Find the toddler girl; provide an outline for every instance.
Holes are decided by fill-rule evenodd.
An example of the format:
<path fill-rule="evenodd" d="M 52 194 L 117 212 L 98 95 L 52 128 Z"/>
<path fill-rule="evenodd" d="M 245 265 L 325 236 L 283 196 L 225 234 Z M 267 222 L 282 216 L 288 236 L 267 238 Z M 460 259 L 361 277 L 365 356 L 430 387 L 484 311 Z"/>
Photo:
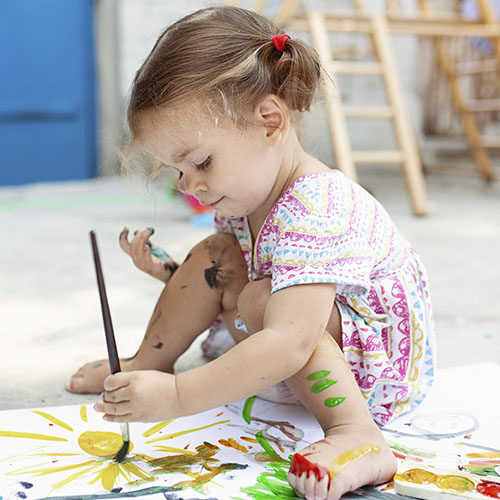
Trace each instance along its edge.
<path fill-rule="evenodd" d="M 322 76 L 317 54 L 305 44 L 280 33 L 274 24 L 250 11 L 232 7 L 202 9 L 170 26 L 161 36 L 135 77 L 127 115 L 134 142 L 165 166 L 178 172 L 180 188 L 216 212 L 216 233 L 196 245 L 180 265 L 157 258 L 148 241 L 152 230 L 140 231 L 129 243 L 125 229 L 120 238 L 121 245 L 139 268 L 166 283 L 137 354 L 122 364 L 123 372 L 109 377 L 105 363 L 88 363 L 73 376 L 67 388 L 74 392 L 105 392 L 96 407 L 108 421 L 156 421 L 196 413 L 255 395 L 282 381 L 311 412 L 324 430 L 325 438 L 294 455 L 288 478 L 295 491 L 307 498 L 336 498 L 357 487 L 391 480 L 397 465 L 378 427 L 420 403 L 431 383 L 433 371 L 433 332 L 431 308 L 424 268 L 415 252 L 399 234 L 384 209 L 365 190 L 303 151 L 297 137 L 298 115 L 309 108 Z M 212 362 L 173 376 L 173 362 L 220 316 L 236 342 L 233 347 Z"/>

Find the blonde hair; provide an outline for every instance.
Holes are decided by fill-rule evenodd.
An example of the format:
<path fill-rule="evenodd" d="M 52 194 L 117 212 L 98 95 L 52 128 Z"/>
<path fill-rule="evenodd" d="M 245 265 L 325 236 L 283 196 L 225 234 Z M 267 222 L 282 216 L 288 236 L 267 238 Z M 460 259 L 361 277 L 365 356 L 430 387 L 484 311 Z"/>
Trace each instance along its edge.
<path fill-rule="evenodd" d="M 204 102 L 211 111 L 230 118 L 238 125 L 244 121 L 244 113 L 252 108 L 260 98 L 268 94 L 275 94 L 283 100 L 291 111 L 308 111 L 321 80 L 321 68 L 317 53 L 305 43 L 294 39 L 287 39 L 284 52 L 278 51 L 273 44 L 272 37 L 281 31 L 271 21 L 251 11 L 235 7 L 223 6 L 199 10 L 183 18 L 169 27 L 161 34 L 149 55 L 136 74 L 133 84 L 127 112 L 128 121 L 133 141 L 141 135 L 144 115 L 153 110 L 198 100 Z"/>

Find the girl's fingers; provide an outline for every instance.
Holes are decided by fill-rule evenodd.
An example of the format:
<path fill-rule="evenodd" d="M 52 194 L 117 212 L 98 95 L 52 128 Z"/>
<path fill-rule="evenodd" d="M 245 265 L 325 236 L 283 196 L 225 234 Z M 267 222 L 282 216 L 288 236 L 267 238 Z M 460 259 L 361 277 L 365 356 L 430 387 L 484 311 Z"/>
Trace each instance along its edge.
<path fill-rule="evenodd" d="M 105 413 L 105 420 L 106 416 L 117 417 L 128 415 L 132 415 L 131 414 L 130 402 L 120 403 L 109 403 L 100 401 L 94 405 L 94 410 L 98 412 Z"/>
<path fill-rule="evenodd" d="M 131 253 L 135 256 L 139 256 L 147 254 L 150 255 L 150 249 L 147 242 L 152 233 L 149 229 L 147 229 L 140 232 L 135 231 L 134 237 L 130 245 L 131 249 Z"/>
<path fill-rule="evenodd" d="M 120 246 L 124 252 L 130 255 L 130 244 L 128 240 L 129 229 L 128 227 L 124 227 L 124 228 L 121 232 L 119 238 L 119 242 Z"/>
<path fill-rule="evenodd" d="M 119 389 L 125 388 L 129 385 L 130 381 L 130 372 L 120 372 L 115 374 L 107 376 L 104 380 L 103 385 L 105 392 L 109 392 L 116 391 Z"/>

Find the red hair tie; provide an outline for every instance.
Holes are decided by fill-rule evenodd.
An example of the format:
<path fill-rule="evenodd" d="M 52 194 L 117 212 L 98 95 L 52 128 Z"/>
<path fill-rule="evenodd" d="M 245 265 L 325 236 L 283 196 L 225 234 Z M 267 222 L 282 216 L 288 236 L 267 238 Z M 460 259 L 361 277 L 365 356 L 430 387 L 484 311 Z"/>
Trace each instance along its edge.
<path fill-rule="evenodd" d="M 277 34 L 273 36 L 272 41 L 272 42 L 274 46 L 278 51 L 282 53 L 285 49 L 285 45 L 287 40 L 291 37 L 286 34 Z"/>

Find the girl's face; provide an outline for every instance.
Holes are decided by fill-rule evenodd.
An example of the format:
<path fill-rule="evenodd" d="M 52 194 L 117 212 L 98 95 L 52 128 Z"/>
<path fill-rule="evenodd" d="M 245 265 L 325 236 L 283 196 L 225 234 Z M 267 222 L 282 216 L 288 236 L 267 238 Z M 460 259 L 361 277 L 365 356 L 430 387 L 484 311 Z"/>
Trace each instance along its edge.
<path fill-rule="evenodd" d="M 170 167 L 179 173 L 179 187 L 195 197 L 203 205 L 211 207 L 222 215 L 230 217 L 240 217 L 252 214 L 260 207 L 271 205 L 277 200 L 271 199 L 276 191 L 276 182 L 280 168 L 280 148 L 275 146 L 269 139 L 269 132 L 264 125 L 249 125 L 241 129 L 225 120 L 223 124 L 217 124 L 215 119 L 192 118 L 195 114 L 178 112 L 166 114 L 160 120 L 155 132 L 145 133 L 141 141 L 143 148 L 166 166 Z"/>

